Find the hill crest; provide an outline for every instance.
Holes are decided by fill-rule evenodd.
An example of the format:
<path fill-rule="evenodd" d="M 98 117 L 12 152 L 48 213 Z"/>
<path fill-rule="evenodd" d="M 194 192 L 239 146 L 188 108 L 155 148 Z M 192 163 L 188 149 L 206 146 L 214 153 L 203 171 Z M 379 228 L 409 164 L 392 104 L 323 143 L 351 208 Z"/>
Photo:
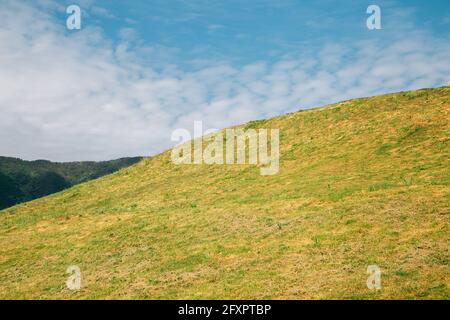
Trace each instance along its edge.
<path fill-rule="evenodd" d="M 85 298 L 210 299 L 333 298 L 358 299 L 448 298 L 449 260 L 449 134 L 450 88 L 442 87 L 351 100 L 316 109 L 293 113 L 270 119 L 251 122 L 237 127 L 248 128 L 278 128 L 280 132 L 280 171 L 274 176 L 261 176 L 256 165 L 176 165 L 171 162 L 169 150 L 107 176 L 75 186 L 57 194 L 1 211 L 0 218 L 0 274 L 3 280 L 0 289 L 0 298 Z M 69 291 L 64 285 L 67 277 L 65 271 L 69 265 L 79 265 L 82 276 L 82 290 Z M 369 290 L 366 285 L 367 269 L 372 264 L 381 268 L 382 290 Z"/>

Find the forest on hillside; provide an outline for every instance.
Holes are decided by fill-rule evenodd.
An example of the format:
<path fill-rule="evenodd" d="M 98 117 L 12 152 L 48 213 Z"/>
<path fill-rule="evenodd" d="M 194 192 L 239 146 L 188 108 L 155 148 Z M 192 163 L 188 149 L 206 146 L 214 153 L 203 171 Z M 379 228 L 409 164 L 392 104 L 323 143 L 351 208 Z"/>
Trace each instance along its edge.
<path fill-rule="evenodd" d="M 17 204 L 28 201 L 57 192 L 79 183 L 94 179 L 114 172 L 122 168 L 134 164 L 143 158 L 140 157 L 132 157 L 100 162 L 88 161 L 59 163 L 45 160 L 27 161 L 16 158 L 6 157 L 0 157 L 0 210 Z"/>

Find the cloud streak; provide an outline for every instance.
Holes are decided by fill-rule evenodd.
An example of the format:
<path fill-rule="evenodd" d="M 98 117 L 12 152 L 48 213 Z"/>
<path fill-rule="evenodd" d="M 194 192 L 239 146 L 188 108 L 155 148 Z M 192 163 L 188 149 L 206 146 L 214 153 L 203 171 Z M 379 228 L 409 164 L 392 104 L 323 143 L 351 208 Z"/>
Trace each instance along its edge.
<path fill-rule="evenodd" d="M 158 55 L 164 55 L 164 47 L 143 47 L 136 39 L 136 33 L 130 28 L 121 30 L 121 41 L 113 43 L 107 39 L 100 28 L 87 27 L 78 32 L 69 33 L 61 22 L 42 8 L 13 1 L 0 3 L 0 20 L 3 25 L 0 31 L 0 130 L 0 154 L 30 159 L 44 158 L 58 161 L 81 160 L 101 160 L 134 155 L 150 155 L 171 147 L 170 135 L 173 130 L 180 127 L 191 129 L 194 120 L 202 120 L 206 126 L 218 128 L 350 98 L 403 90 L 444 85 L 450 80 L 450 45 L 448 39 L 433 38 L 430 34 L 410 31 L 412 36 L 406 39 L 399 38 L 364 40 L 343 44 L 330 42 L 315 50 L 311 49 L 279 57 L 272 62 L 261 61 L 239 66 L 227 61 L 204 61 L 187 69 L 158 59 Z"/>

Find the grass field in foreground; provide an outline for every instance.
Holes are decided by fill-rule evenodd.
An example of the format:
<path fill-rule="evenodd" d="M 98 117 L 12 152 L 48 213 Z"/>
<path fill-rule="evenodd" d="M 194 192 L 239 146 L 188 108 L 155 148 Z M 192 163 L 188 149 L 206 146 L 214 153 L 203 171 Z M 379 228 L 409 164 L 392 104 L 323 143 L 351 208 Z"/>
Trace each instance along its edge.
<path fill-rule="evenodd" d="M 275 176 L 261 176 L 258 167 L 250 165 L 173 165 L 168 151 L 110 175 L 76 186 L 54 195 L 0 211 L 0 298 L 82 299 L 86 298 L 179 299 L 184 298 L 325 299 L 450 298 L 449 236 L 450 206 L 449 184 L 450 180 L 450 87 L 443 87 L 351 100 L 315 109 L 293 113 L 267 120 L 251 122 L 241 127 L 280 128 L 280 172 Z M 66 268 L 71 265 L 79 265 L 82 277 L 82 290 L 72 291 L 66 288 Z M 377 264 L 382 270 L 382 289 L 373 291 L 366 288 L 367 266 Z"/>

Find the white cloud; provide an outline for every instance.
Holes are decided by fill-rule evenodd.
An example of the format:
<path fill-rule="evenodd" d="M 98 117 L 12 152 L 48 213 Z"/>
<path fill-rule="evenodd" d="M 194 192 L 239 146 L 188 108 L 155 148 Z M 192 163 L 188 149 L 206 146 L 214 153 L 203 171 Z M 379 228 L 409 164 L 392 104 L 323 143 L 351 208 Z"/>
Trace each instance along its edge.
<path fill-rule="evenodd" d="M 119 35 L 122 40 L 125 41 L 133 41 L 137 38 L 137 34 L 135 29 L 128 27 L 124 27 L 126 28 L 121 28 L 119 31 Z"/>
<path fill-rule="evenodd" d="M 194 120 L 203 120 L 207 127 L 219 128 L 255 119 L 350 98 L 400 90 L 443 85 L 450 80 L 450 46 L 445 39 L 434 39 L 426 34 L 419 34 L 407 40 L 385 41 L 361 41 L 348 45 L 328 43 L 319 51 L 279 58 L 275 64 L 261 61 L 239 67 L 226 62 L 197 61 L 192 72 L 164 61 L 172 49 L 160 47 L 130 49 L 129 41 L 135 37 L 134 29 L 123 29 L 121 33 L 123 41 L 116 45 L 104 38 L 101 29 L 87 27 L 77 32 L 69 33 L 60 22 L 44 11 L 16 1 L 6 1 L 0 4 L 0 98 L 0 154 L 30 159 L 43 158 L 62 161 L 75 160 L 97 160 L 128 156 L 153 154 L 171 146 L 170 135 L 173 130 L 180 127 L 192 129 Z"/>
<path fill-rule="evenodd" d="M 89 10 L 92 14 L 97 15 L 101 17 L 111 19 L 115 18 L 114 14 L 111 13 L 108 9 L 93 5 L 95 6 L 90 7 Z"/>

